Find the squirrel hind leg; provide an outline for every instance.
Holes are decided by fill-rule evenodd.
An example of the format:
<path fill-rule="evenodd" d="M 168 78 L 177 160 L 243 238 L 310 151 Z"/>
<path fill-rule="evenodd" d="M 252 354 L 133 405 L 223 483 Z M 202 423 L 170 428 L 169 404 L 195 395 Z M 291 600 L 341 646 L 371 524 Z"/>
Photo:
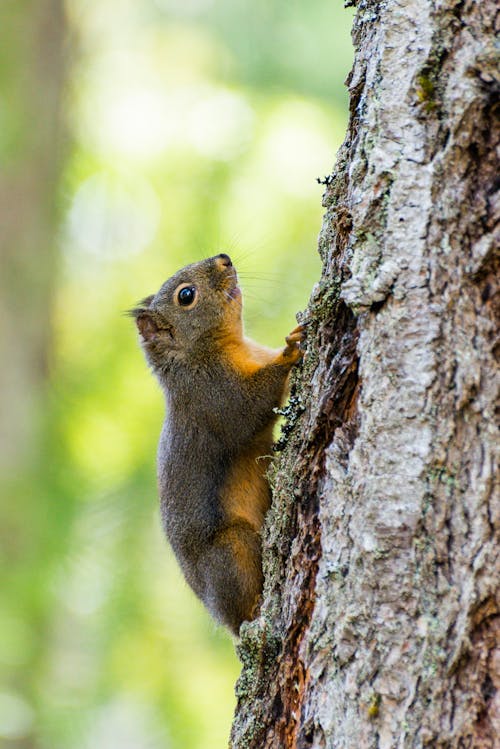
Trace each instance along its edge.
<path fill-rule="evenodd" d="M 238 636 L 241 623 L 254 618 L 257 612 L 259 599 L 262 590 L 261 541 L 259 534 L 243 521 L 226 528 L 218 533 L 213 543 L 198 562 L 202 567 L 201 573 L 205 581 L 203 601 L 215 619 L 230 629 L 234 635 Z"/>

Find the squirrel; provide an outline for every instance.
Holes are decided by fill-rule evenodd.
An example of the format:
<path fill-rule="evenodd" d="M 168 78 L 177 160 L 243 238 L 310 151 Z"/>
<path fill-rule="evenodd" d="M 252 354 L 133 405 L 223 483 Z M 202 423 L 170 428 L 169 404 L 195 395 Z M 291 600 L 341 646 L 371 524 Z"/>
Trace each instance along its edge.
<path fill-rule="evenodd" d="M 226 626 L 237 636 L 242 622 L 257 617 L 263 582 L 261 554 L 261 528 L 272 497 L 266 474 L 270 462 L 276 409 L 284 400 L 290 368 L 302 358 L 300 343 L 304 340 L 304 326 L 298 325 L 286 338 L 286 346 L 275 351 L 244 337 L 242 318 L 242 296 L 236 271 L 228 255 L 223 253 L 184 267 L 164 283 L 157 293 L 146 298 L 129 313 L 135 318 L 146 360 L 159 381 L 166 399 L 166 414 L 158 447 L 157 472 L 162 522 L 166 535 L 189 585 L 218 622 Z"/>

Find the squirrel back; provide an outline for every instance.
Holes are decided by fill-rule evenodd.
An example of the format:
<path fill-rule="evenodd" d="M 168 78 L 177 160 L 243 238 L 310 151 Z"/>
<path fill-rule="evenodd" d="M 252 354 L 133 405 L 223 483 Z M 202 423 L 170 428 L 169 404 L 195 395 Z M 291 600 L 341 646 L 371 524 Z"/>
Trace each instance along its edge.
<path fill-rule="evenodd" d="M 292 331 L 283 349 L 273 350 L 245 338 L 242 323 L 242 298 L 235 269 L 228 255 L 221 254 L 182 269 L 163 284 L 158 293 L 147 298 L 133 310 L 146 359 L 159 381 L 166 397 L 166 414 L 158 450 L 158 480 L 163 527 L 187 581 L 215 618 L 237 635 L 241 622 L 256 616 L 262 585 L 261 532 L 264 516 L 270 504 L 270 490 L 266 475 L 270 458 L 275 411 L 284 398 L 290 367 L 302 357 L 299 343 L 304 338 L 301 326 Z"/>

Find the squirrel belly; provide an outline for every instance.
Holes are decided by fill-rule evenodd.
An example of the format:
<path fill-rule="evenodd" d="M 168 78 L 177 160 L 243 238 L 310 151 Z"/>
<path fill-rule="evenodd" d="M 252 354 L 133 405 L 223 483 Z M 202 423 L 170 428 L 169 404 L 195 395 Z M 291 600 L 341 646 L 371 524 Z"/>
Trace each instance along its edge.
<path fill-rule="evenodd" d="M 156 294 L 146 298 L 131 314 L 135 317 L 145 355 L 166 396 L 166 414 L 158 450 L 158 480 L 163 527 L 188 583 L 216 619 L 237 635 L 241 623 L 256 616 L 262 586 L 261 533 L 265 514 L 270 504 L 270 490 L 266 474 L 270 459 L 275 411 L 285 396 L 290 368 L 301 359 L 300 343 L 304 337 L 301 325 L 293 330 L 282 349 L 273 350 L 244 338 L 241 317 L 242 302 L 235 269 L 227 255 L 221 254 L 182 269 L 165 283 Z"/>

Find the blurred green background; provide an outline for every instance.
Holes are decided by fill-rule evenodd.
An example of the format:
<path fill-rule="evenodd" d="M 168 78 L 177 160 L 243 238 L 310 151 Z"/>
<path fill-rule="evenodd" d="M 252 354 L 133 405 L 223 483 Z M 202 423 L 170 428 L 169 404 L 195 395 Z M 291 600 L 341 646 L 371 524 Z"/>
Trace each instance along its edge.
<path fill-rule="evenodd" d="M 351 64 L 350 13 L 333 0 L 66 0 L 1 0 L 0 11 L 0 341 L 1 598 L 0 605 L 0 746 L 14 749 L 219 749 L 227 745 L 239 666 L 230 637 L 214 625 L 182 579 L 160 532 L 155 481 L 155 450 L 163 413 L 163 399 L 143 360 L 132 323 L 121 313 L 151 292 L 182 265 L 221 251 L 230 252 L 242 277 L 247 333 L 264 343 L 277 346 L 295 323 L 295 313 L 304 307 L 321 269 L 315 243 L 321 224 L 321 188 L 315 178 L 330 173 L 347 120 L 347 98 L 343 83 Z"/>

